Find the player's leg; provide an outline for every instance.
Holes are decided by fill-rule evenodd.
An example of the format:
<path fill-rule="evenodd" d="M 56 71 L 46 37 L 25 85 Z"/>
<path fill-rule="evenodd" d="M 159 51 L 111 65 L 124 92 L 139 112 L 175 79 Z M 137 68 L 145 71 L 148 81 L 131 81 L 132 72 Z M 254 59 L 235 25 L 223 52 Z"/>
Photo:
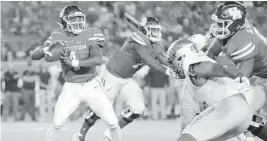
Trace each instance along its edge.
<path fill-rule="evenodd" d="M 161 117 L 163 120 L 166 119 L 166 97 L 167 97 L 166 93 L 166 89 L 165 88 L 161 88 L 163 89 L 160 89 L 160 96 L 159 100 L 160 98 L 159 102 L 160 100 L 160 105 Z"/>
<path fill-rule="evenodd" d="M 192 120 L 189 125 L 186 126 L 181 135 L 178 141 L 192 141 L 213 140 L 225 140 L 231 138 L 240 134 L 246 130 L 251 120 L 251 112 L 247 103 L 243 95 L 241 94 L 237 94 L 232 96 L 228 97 L 221 101 L 211 106 L 202 112 Z"/>
<path fill-rule="evenodd" d="M 90 128 L 95 124 L 96 120 L 97 120 L 100 118 L 91 110 L 86 113 L 85 113 L 84 117 L 85 119 L 78 133 L 75 133 L 72 139 L 72 141 L 84 141 L 85 139 L 85 137 Z M 112 85 L 109 85 L 109 82 L 103 82 L 106 79 L 110 79 L 106 77 L 108 77 L 111 75 L 109 74 L 105 76 L 104 77 L 101 82 L 102 82 L 103 87 L 106 89 L 104 90 L 108 90 L 107 95 L 111 103 L 113 103 L 118 93 L 119 89 L 119 85 L 117 85 L 116 80 L 112 79 L 110 80 L 114 80 Z M 103 70 L 106 71 L 108 70 Z M 108 73 L 107 71 L 106 73 Z"/>
<path fill-rule="evenodd" d="M 151 100 L 151 105 L 152 117 L 154 120 L 158 119 L 158 109 L 157 102 L 158 104 L 157 100 L 158 102 L 159 93 L 157 88 L 151 88 L 151 94 L 150 92 Z"/>
<path fill-rule="evenodd" d="M 123 100 L 126 102 L 127 106 L 127 108 L 123 110 L 121 115 L 119 119 L 119 124 L 121 128 L 123 128 L 134 120 L 140 117 L 140 116 L 144 111 L 145 108 L 144 101 L 143 91 L 139 86 L 133 79 L 123 86 L 123 87 L 120 92 L 120 96 L 121 95 Z"/>
<path fill-rule="evenodd" d="M 69 83 L 66 82 L 63 87 L 62 91 L 59 97 L 55 106 L 53 122 L 51 126 L 48 130 L 46 134 L 45 141 L 56 141 L 57 139 L 58 133 L 60 129 L 66 121 L 71 114 L 75 111 L 80 103 L 79 97 L 77 93 L 80 91 L 82 85 Z"/>
<path fill-rule="evenodd" d="M 72 139 L 72 141 L 84 141 L 85 139 L 86 134 L 88 131 L 95 123 L 99 118 L 93 111 L 90 110 L 88 111 L 84 114 L 84 121 L 81 128 L 80 129 L 78 133 L 75 133 Z"/>
<path fill-rule="evenodd" d="M 108 126 L 110 130 L 111 136 L 114 141 L 121 141 L 121 129 L 118 124 L 118 120 L 113 109 L 112 104 L 109 99 L 100 81 L 97 76 L 97 78 L 88 83 L 83 87 L 82 94 L 82 100 L 86 101 L 88 104 L 91 110 L 98 116 L 105 121 Z"/>

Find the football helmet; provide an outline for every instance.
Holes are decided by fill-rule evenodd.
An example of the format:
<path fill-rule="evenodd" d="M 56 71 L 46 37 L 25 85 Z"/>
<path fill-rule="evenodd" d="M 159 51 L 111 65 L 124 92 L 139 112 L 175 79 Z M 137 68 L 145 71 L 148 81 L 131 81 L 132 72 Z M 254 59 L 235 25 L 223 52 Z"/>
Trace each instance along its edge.
<path fill-rule="evenodd" d="M 86 21 L 86 17 L 85 15 L 79 7 L 74 5 L 70 5 L 63 8 L 60 13 L 60 17 L 59 24 L 62 28 L 63 29 L 68 32 L 76 34 L 79 34 L 85 30 Z"/>
<path fill-rule="evenodd" d="M 185 77 L 183 69 L 183 62 L 185 57 L 193 55 L 197 55 L 201 53 L 200 52 L 193 42 L 187 39 L 179 39 L 181 40 L 177 40 L 171 44 L 168 50 L 167 54 L 168 60 L 168 64 L 170 68 L 174 71 L 179 78 L 184 79 Z"/>
<path fill-rule="evenodd" d="M 237 31 L 244 27 L 244 26 L 246 22 L 246 15 L 247 11 L 245 7 L 241 3 L 233 1 L 228 1 L 230 2 L 224 2 L 219 5 L 216 9 L 216 11 L 212 14 L 211 18 L 213 22 L 211 25 L 211 31 L 213 35 L 219 39 L 225 39 L 230 36 L 234 34 Z"/>
<path fill-rule="evenodd" d="M 158 20 L 159 19 L 157 19 L 153 17 L 145 17 L 145 19 L 144 17 L 140 23 L 140 28 L 141 32 L 143 32 L 152 42 L 156 42 L 161 40 L 162 34 L 161 32 L 162 28 Z"/>

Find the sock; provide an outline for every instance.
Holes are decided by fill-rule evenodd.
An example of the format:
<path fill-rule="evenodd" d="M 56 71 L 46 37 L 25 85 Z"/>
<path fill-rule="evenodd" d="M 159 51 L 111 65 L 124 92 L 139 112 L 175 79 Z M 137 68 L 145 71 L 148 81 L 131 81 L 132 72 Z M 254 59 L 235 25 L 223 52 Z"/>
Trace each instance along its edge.
<path fill-rule="evenodd" d="M 48 130 L 45 137 L 45 141 L 57 141 L 58 135 L 60 128 L 56 128 L 52 126 L 48 129 Z"/>
<path fill-rule="evenodd" d="M 91 127 L 95 124 L 96 120 L 94 119 L 87 119 L 89 120 L 85 120 L 79 132 L 79 136 L 81 139 L 85 139 L 86 134 Z"/>
<path fill-rule="evenodd" d="M 112 138 L 113 141 L 122 141 L 122 130 L 121 129 L 117 124 L 115 128 L 110 128 L 110 134 Z"/>
<path fill-rule="evenodd" d="M 119 124 L 120 128 L 123 128 L 127 125 L 133 121 L 130 121 L 123 117 L 119 117 Z"/>

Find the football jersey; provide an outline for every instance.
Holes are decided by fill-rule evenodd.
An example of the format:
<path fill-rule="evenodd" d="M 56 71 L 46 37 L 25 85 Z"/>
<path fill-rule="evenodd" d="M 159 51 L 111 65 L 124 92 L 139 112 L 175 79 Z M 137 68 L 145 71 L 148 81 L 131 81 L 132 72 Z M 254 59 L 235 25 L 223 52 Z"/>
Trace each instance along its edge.
<path fill-rule="evenodd" d="M 102 33 L 99 29 L 95 28 L 90 28 L 85 30 L 85 31 L 78 35 L 73 37 L 68 36 L 66 33 L 56 32 L 51 34 L 51 35 L 46 42 L 46 43 L 51 44 L 58 41 L 65 43 L 64 50 L 72 60 L 82 60 L 88 58 L 90 58 L 90 41 L 97 41 L 97 43 L 101 46 L 103 46 L 104 38 L 103 34 Z M 62 62 L 61 65 L 63 73 L 64 78 L 66 82 L 76 83 L 85 82 L 90 79 L 91 79 L 97 75 L 96 71 L 96 67 L 87 67 L 71 68 Z"/>
<path fill-rule="evenodd" d="M 252 72 L 252 75 L 258 76 L 263 78 L 267 78 L 267 44 L 266 40 L 252 24 L 246 23 L 245 27 L 239 31 L 230 38 L 224 46 L 222 46 L 222 50 L 225 55 L 232 61 L 236 64 L 241 61 L 244 61 L 249 59 L 254 58 L 254 68 Z"/>
<path fill-rule="evenodd" d="M 231 95 L 239 93 L 238 89 L 237 89 L 239 84 L 234 82 L 233 79 L 225 77 L 219 77 L 209 78 L 204 85 L 200 86 L 197 86 L 193 84 L 190 78 L 190 76 L 192 76 L 189 71 L 191 65 L 196 64 L 202 62 L 209 62 L 216 63 L 216 61 L 215 61 L 204 54 L 200 54 L 200 55 L 185 57 L 184 60 L 183 67 L 185 74 L 186 77 L 184 82 L 185 84 L 183 89 L 184 93 L 183 92 L 184 95 L 189 94 L 192 96 L 198 106 L 195 110 L 198 111 L 202 111 L 216 102 L 217 102 Z"/>
<path fill-rule="evenodd" d="M 153 48 L 150 42 L 150 41 L 143 33 L 139 32 L 133 32 L 131 36 L 127 38 L 123 46 L 118 50 L 113 53 L 109 60 L 106 64 L 106 68 L 114 75 L 125 79 L 127 78 L 131 78 L 135 73 L 137 71 L 144 65 L 145 65 L 144 62 L 137 52 L 136 50 L 136 46 L 142 46 L 147 48 L 153 57 L 155 57 L 161 52 L 160 47 L 157 46 Z"/>

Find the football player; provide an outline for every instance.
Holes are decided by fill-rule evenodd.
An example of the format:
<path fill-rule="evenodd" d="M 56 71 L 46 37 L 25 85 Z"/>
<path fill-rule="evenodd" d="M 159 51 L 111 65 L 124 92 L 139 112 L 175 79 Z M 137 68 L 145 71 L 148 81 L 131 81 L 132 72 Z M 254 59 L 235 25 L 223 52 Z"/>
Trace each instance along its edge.
<path fill-rule="evenodd" d="M 170 75 L 169 69 L 161 64 L 167 65 L 167 58 L 161 49 L 163 48 L 160 42 L 161 36 L 161 26 L 159 22 L 156 18 L 152 17 L 145 17 L 141 22 L 141 26 L 139 31 L 132 33 L 126 40 L 122 48 L 113 53 L 108 62 L 106 63 L 101 75 L 103 79 L 104 88 L 108 90 L 108 96 L 113 103 L 117 95 L 120 94 L 127 105 L 127 108 L 123 110 L 121 115 L 119 118 L 119 125 L 122 129 L 124 127 L 140 116 L 143 112 L 145 108 L 143 94 L 143 90 L 139 86 L 133 79 L 133 75 L 144 65 L 146 64 L 150 67 L 159 71 L 166 74 Z M 73 141 L 83 141 L 88 130 L 90 128 L 93 126 L 98 118 L 93 112 L 89 112 L 85 118 L 84 122 L 80 131 L 73 136 Z M 105 136 L 108 140 L 112 140 L 109 135 L 109 129 L 105 132 Z"/>
<path fill-rule="evenodd" d="M 55 106 L 54 117 L 52 126 L 48 129 L 45 141 L 52 141 L 56 140 L 59 130 L 63 125 L 67 119 L 77 108 L 82 101 L 86 102 L 95 114 L 106 122 L 110 130 L 112 138 L 117 141 L 121 141 L 121 129 L 118 125 L 118 120 L 113 109 L 112 105 L 107 97 L 105 92 L 102 87 L 101 80 L 97 75 L 96 70 L 96 65 L 103 64 L 101 48 L 103 45 L 104 37 L 100 30 L 95 28 L 90 28 L 86 29 L 85 25 L 86 17 L 79 7 L 71 5 L 72 6 L 65 6 L 60 13 L 60 24 L 64 32 L 58 32 L 54 33 L 49 37 L 44 46 L 36 49 L 32 55 L 32 59 L 40 59 L 45 56 L 46 60 L 50 57 L 51 61 L 55 61 L 60 59 L 65 81 L 62 91 Z"/>
<path fill-rule="evenodd" d="M 238 135 L 245 131 L 250 125 L 253 113 L 262 107 L 266 101 L 266 86 L 261 81 L 257 81 L 252 88 L 247 78 L 239 75 L 237 80 L 242 80 L 242 83 L 238 83 L 230 78 L 235 78 L 226 68 L 207 56 L 202 52 L 198 50 L 194 43 L 185 39 L 176 41 L 171 45 L 168 51 L 168 58 L 170 66 L 178 76 L 185 78 L 184 84 L 182 100 L 191 101 L 188 105 L 187 109 L 184 109 L 182 114 L 187 114 L 188 121 L 190 121 L 183 130 L 179 139 L 181 141 L 196 141 L 219 140 L 226 140 Z M 267 127 L 264 125 L 266 121 L 261 121 L 260 123 L 254 122 L 255 126 L 260 126 L 261 129 L 259 138 L 260 137 L 266 141 L 266 134 L 265 134 Z M 199 115 L 195 116 L 199 111 Z"/>
<path fill-rule="evenodd" d="M 219 55 L 222 51 L 227 57 L 229 59 L 236 64 L 236 68 L 231 67 L 227 68 L 232 70 L 232 74 L 236 76 L 240 73 L 248 77 L 256 76 L 261 77 L 263 82 L 266 83 L 267 73 L 267 43 L 265 37 L 251 24 L 246 20 L 246 16 L 247 12 L 246 8 L 241 3 L 232 1 L 233 2 L 224 2 L 219 5 L 214 13 L 211 17 L 213 23 L 210 29 L 212 33 L 216 38 L 207 53 L 209 57 L 214 58 Z M 263 107 L 263 111 L 266 112 L 267 108 L 267 104 Z M 266 117 L 267 113 L 260 113 Z M 258 134 L 252 132 L 252 134 Z"/>

